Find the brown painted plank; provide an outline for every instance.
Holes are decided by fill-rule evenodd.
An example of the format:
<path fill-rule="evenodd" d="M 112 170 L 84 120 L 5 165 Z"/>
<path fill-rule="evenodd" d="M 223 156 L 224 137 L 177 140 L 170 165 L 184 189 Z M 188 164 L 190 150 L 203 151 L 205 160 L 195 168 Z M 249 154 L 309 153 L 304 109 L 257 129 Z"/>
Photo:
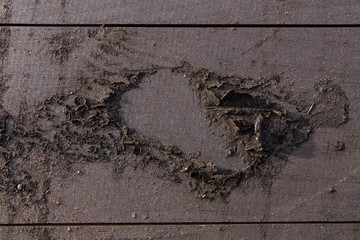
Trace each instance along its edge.
<path fill-rule="evenodd" d="M 289 225 L 286 224 L 282 225 L 218 225 L 214 226 L 208 225 L 188 226 L 184 225 L 174 226 L 93 226 L 89 227 L 79 226 L 64 226 L 58 227 L 54 226 L 48 227 L 4 227 L 0 228 L 0 236 L 4 239 L 37 239 L 41 240 L 54 239 L 114 239 L 118 240 L 131 239 L 137 240 L 140 239 L 166 239 L 189 240 L 194 239 L 235 240 L 242 239 L 246 240 L 259 239 L 278 239 L 282 240 L 293 239 L 295 240 L 300 239 L 354 239 L 358 238 L 360 228 L 359 224 L 295 224 Z"/>
<path fill-rule="evenodd" d="M 329 79 L 342 88 L 350 103 L 348 122 L 338 127 L 315 128 L 309 139 L 290 155 L 287 163 L 273 181 L 271 189 L 266 190 L 258 180 L 252 179 L 248 185 L 236 188 L 231 192 L 227 203 L 217 198 L 212 201 L 199 197 L 186 183 L 176 183 L 164 179 L 156 166 L 122 168 L 123 159 L 94 159 L 90 161 L 76 160 L 67 163 L 70 158 L 60 156 L 48 149 L 36 150 L 38 138 L 27 135 L 30 152 L 22 155 L 14 148 L 4 153 L 10 160 L 11 175 L 1 193 L 0 210 L 2 223 L 48 222 L 52 223 L 115 222 L 221 222 L 225 221 L 246 222 L 277 221 L 355 221 L 359 219 L 359 197 L 360 179 L 358 158 L 359 152 L 358 70 L 359 62 L 359 29 L 222 29 L 92 28 L 10 28 L 3 28 L 2 44 L 9 47 L 2 51 L 2 83 L 1 104 L 7 113 L 22 126 L 33 120 L 44 125 L 41 134 L 50 134 L 54 129 L 38 118 L 41 102 L 56 93 L 83 94 L 88 98 L 105 99 L 109 90 L 101 84 L 94 85 L 96 91 L 89 90 L 86 81 L 98 80 L 117 81 L 133 71 L 146 72 L 154 66 L 161 67 L 158 73 L 145 77 L 139 88 L 129 91 L 127 95 L 128 102 L 121 103 L 129 110 L 133 106 L 137 111 L 128 113 L 127 121 L 137 117 L 142 124 L 152 115 L 154 110 L 139 106 L 135 99 L 145 98 L 158 96 L 164 104 L 170 102 L 178 114 L 173 122 L 169 116 L 164 115 L 142 126 L 132 125 L 136 130 L 158 138 L 164 137 L 150 131 L 155 125 L 146 125 L 160 122 L 164 124 L 177 123 L 171 127 L 163 127 L 186 152 L 204 148 L 210 156 L 218 154 L 222 128 L 215 125 L 208 127 L 196 95 L 191 95 L 185 78 L 168 70 L 180 66 L 184 60 L 196 69 L 205 68 L 219 75 L 235 75 L 260 79 L 280 74 L 280 81 L 291 96 L 314 94 L 314 85 L 325 79 Z M 226 168 L 235 169 L 240 160 L 224 157 L 213 161 Z M 345 151 L 336 151 L 335 146 L 339 140 L 345 144 Z M 193 109 L 190 124 L 199 124 L 188 127 L 189 109 Z M 175 86 L 178 90 L 169 95 L 167 90 Z M 127 162 L 136 161 L 134 157 L 125 156 Z M 54 112 L 55 120 L 62 112 Z M 187 130 L 190 135 L 178 134 Z M 311 104 L 305 106 L 307 111 Z M 140 118 L 136 113 L 143 114 Z"/>
<path fill-rule="evenodd" d="M 39 0 L 29 1 L 25 0 L 19 1 L 6 0 L 1 4 L 10 6 L 11 12 L 11 17 L 8 21 L 12 23 L 55 24 L 238 24 L 351 24 L 355 24 L 359 23 L 360 18 L 358 13 L 360 8 L 360 4 L 357 0 L 343 1 L 339 0 L 323 1 L 318 1 L 314 0 L 310 1 L 299 0 L 295 1 L 263 1 L 259 0 L 253 1 L 241 1 L 229 0 L 219 1 L 215 0 L 177 1 L 155 0 L 148 1 L 142 0 L 131 1 L 123 0 L 107 0 L 103 1 L 89 0 L 70 1 L 62 0 Z"/>

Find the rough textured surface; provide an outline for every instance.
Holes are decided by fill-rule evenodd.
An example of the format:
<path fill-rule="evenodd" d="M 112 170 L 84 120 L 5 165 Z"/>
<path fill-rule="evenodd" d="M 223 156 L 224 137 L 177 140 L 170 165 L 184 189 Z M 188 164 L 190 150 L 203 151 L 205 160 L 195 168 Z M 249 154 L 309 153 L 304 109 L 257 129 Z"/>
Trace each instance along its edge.
<path fill-rule="evenodd" d="M 360 43 L 359 28 L 90 28 L 0 27 L 0 239 L 345 239 L 359 239 L 359 224 L 341 221 L 358 221 L 360 215 L 359 202 L 360 181 L 359 150 L 359 99 L 358 86 Z M 0 2 L 0 23 L 61 24 L 358 24 L 360 4 L 356 1 L 232 1 L 92 1 L 5 0 Z M 319 221 L 325 224 L 315 224 L 308 221 Z M 298 225 L 290 221 L 302 221 Z M 44 223 L 36 226 L 28 223 Z"/>
<path fill-rule="evenodd" d="M 5 224 L 1 230 L 1 238 L 64 239 L 90 235 L 101 239 L 132 238 L 194 238 L 239 239 L 239 231 L 244 239 L 286 239 L 300 237 L 312 239 L 357 238 L 359 224 L 304 224 L 309 221 L 358 221 L 359 217 L 359 123 L 358 103 L 359 29 L 355 28 L 142 28 L 87 28 L 1 27 L 0 32 L 0 138 L 0 222 Z M 0 18 L 2 23 L 26 22 L 31 23 L 186 23 L 357 23 L 358 3 L 320 2 L 294 3 L 286 0 L 270 3 L 244 2 L 240 8 L 232 2 L 184 2 L 165 5 L 143 2 L 122 2 L 120 12 L 118 3 L 94 1 L 11 1 L 1 1 Z M 69 227 L 50 227 L 54 223 L 129 223 L 125 226 Z M 282 224 L 188 226 L 200 222 L 256 222 L 282 222 Z M 45 223 L 48 227 L 11 228 L 8 223 Z M 179 223 L 173 226 L 146 226 L 155 222 Z M 303 224 L 283 224 L 288 221 L 303 221 Z M 161 109 L 173 106 L 172 112 Z"/>
<path fill-rule="evenodd" d="M 357 80 L 358 29 L 262 29 L 233 30 L 229 29 L 158 29 L 136 28 L 70 28 L 63 29 L 11 28 L 6 58 L 2 65 L 6 77 L 6 87 L 2 94 L 3 138 L 3 156 L 1 221 L 5 223 L 28 222 L 151 222 L 178 221 L 182 222 L 203 221 L 302 221 L 355 220 L 358 215 L 358 162 L 352 156 L 358 154 L 356 103 L 359 97 L 356 90 Z M 178 134 L 177 139 L 164 139 L 152 132 L 143 132 L 141 125 L 131 124 L 130 113 L 124 110 L 132 106 L 128 99 L 139 99 L 143 95 L 148 103 L 161 90 L 166 100 L 166 88 L 155 89 L 150 86 L 169 85 L 179 89 L 172 100 L 181 109 L 185 105 L 194 104 L 186 111 L 177 111 L 177 115 L 162 115 L 164 122 L 186 121 L 190 108 L 201 122 L 201 128 L 193 127 L 192 147 L 199 150 L 200 154 L 187 149 L 180 141 L 186 142 L 189 137 Z M 148 114 L 148 127 L 156 129 L 157 119 L 151 120 L 158 109 L 136 105 L 133 119 L 142 119 L 135 114 Z M 207 146 L 201 133 L 212 130 L 219 132 L 216 138 L 220 145 L 215 148 Z M 163 129 L 176 135 L 184 125 L 175 124 Z M 221 160 L 204 158 L 205 154 L 219 156 Z M 315 47 L 310 50 L 306 47 L 309 42 Z M 165 104 L 158 96 L 158 104 Z"/>
<path fill-rule="evenodd" d="M 36 0 L 32 1 L 24 0 L 13 1 L 13 14 L 11 22 L 16 23 L 27 23 L 46 24 L 51 23 L 60 24 L 64 23 L 77 24 L 196 24 L 308 24 L 355 24 L 359 23 L 360 18 L 358 13 L 360 8 L 360 3 L 356 0 L 349 0 L 345 2 L 340 0 L 318 1 L 314 0 L 308 1 L 302 0 L 292 1 L 288 0 L 282 1 L 277 0 L 265 1 L 260 0 L 250 1 L 244 1 L 226 0 L 222 1 L 212 0 L 190 0 L 178 1 L 156 0 L 136 0 L 132 1 L 122 0 L 105 0 L 101 1 L 93 0 L 80 0 L 76 1 L 58 0 Z"/>
<path fill-rule="evenodd" d="M 11 228 L 1 229 L 0 236 L 6 237 L 8 239 L 19 239 L 19 237 L 25 240 L 36 239 L 41 240 L 64 239 L 76 239 L 81 240 L 85 239 L 118 240 L 126 240 L 130 239 L 134 240 L 157 239 L 179 239 L 183 240 L 208 239 L 213 240 L 224 239 L 258 239 L 260 232 L 258 226 L 229 226 L 225 225 L 213 226 L 204 226 L 196 225 L 194 226 L 127 226 L 105 227 L 89 227 L 67 226 L 62 227 L 18 228 L 17 229 Z"/>
<path fill-rule="evenodd" d="M 122 169 L 126 167 L 141 168 L 145 171 L 155 171 L 155 175 L 159 178 L 186 184 L 201 197 L 212 199 L 218 196 L 226 200 L 233 189 L 252 178 L 259 178 L 264 189 L 270 192 L 272 183 L 286 162 L 287 156 L 297 146 L 306 141 L 313 126 L 329 126 L 328 111 L 340 117 L 331 117 L 330 125 L 340 126 L 347 120 L 348 100 L 339 86 L 333 86 L 328 82 L 322 86 L 317 102 L 322 102 L 322 109 L 311 114 L 309 109 L 304 116 L 300 109 L 295 113 L 288 108 L 282 106 L 274 100 L 281 97 L 266 90 L 271 87 L 276 89 L 280 82 L 278 77 L 263 80 L 245 79 L 234 76 L 220 76 L 205 69 L 195 69 L 185 62 L 183 65 L 169 70 L 175 73 L 182 73 L 199 94 L 202 104 L 206 110 L 207 118 L 223 127 L 224 131 L 223 136 L 227 155 L 238 155 L 237 160 L 244 163 L 245 167 L 241 169 L 230 169 L 218 166 L 212 162 L 203 162 L 198 157 L 184 152 L 175 144 L 166 145 L 151 136 L 138 134 L 136 130 L 128 127 L 121 114 L 121 99 L 124 93 L 138 87 L 144 77 L 156 73 L 161 67 L 131 71 L 125 69 L 115 73 L 119 78 L 107 79 L 105 74 L 101 79 L 95 75 L 88 78 L 77 78 L 81 83 L 80 89 L 69 94 L 59 93 L 40 103 L 34 113 L 34 118 L 23 116 L 13 116 L 3 112 L 3 153 L 4 159 L 3 168 L 6 173 L 2 177 L 4 191 L 10 196 L 19 193 L 26 194 L 27 200 L 34 204 L 33 199 L 40 181 L 32 181 L 33 175 L 24 170 L 18 173 L 23 161 L 34 154 L 43 160 L 43 166 L 48 169 L 50 176 L 53 171 L 66 175 L 74 162 L 116 162 Z M 49 187 L 49 175 L 43 183 L 44 189 Z M 66 48 L 69 42 L 65 41 L 59 48 Z M 41 195 L 39 200 L 46 203 L 46 196 Z M 165 126 L 161 131 L 167 131 Z"/>
<path fill-rule="evenodd" d="M 88 226 L 34 227 L 4 227 L 0 228 L 0 235 L 5 239 L 21 239 L 28 240 L 37 239 L 41 240 L 64 239 L 72 239 L 85 240 L 89 239 L 114 240 L 121 240 L 164 239 L 191 240 L 203 239 L 218 240 L 237 240 L 242 239 L 246 240 L 267 239 L 278 239 L 282 240 L 293 239 L 297 240 L 306 239 L 315 239 L 328 240 L 343 239 L 346 235 L 346 239 L 357 240 L 359 233 L 360 224 L 332 224 L 301 224 L 247 225 L 200 225 L 186 226 L 182 225 L 176 226 Z"/>

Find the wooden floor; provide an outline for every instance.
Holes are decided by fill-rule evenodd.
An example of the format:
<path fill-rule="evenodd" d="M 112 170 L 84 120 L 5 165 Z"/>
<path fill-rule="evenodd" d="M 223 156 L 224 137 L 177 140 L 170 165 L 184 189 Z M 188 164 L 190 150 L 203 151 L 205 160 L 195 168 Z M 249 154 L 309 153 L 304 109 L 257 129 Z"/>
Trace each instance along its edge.
<path fill-rule="evenodd" d="M 357 0 L 305 1 L 212 1 L 177 1 L 155 0 L 148 1 L 86 0 L 71 1 L 61 0 L 0 0 L 0 113 L 1 125 L 0 200 L 0 239 L 291 239 L 360 239 L 360 104 L 359 80 L 360 76 L 360 4 Z M 299 102 L 294 105 L 305 108 L 308 115 L 325 112 L 336 119 L 335 107 L 321 110 L 321 102 L 314 103 L 321 83 L 326 82 L 341 90 L 349 103 L 346 122 L 339 124 L 326 124 L 314 127 L 308 140 L 293 149 L 282 166 L 277 168 L 269 186 L 255 178 L 228 191 L 229 195 L 225 200 L 219 197 L 208 199 L 205 193 L 196 191 L 185 181 L 177 182 L 164 175 L 159 166 L 138 165 L 138 154 L 97 158 L 96 152 L 87 160 L 82 157 L 73 161 L 49 148 L 39 147 L 43 140 L 35 134 L 31 135 L 31 129 L 37 129 L 43 137 L 56 139 L 58 129 L 50 125 L 64 120 L 67 100 L 80 96 L 98 101 L 107 100 L 114 90 L 101 81 L 112 82 L 141 76 L 141 83 L 128 89 L 117 101 L 119 115 L 129 128 L 162 144 L 174 145 L 189 155 L 196 155 L 208 166 L 214 163 L 224 169 L 235 171 L 245 167 L 240 157 L 227 157 L 223 139 L 224 131 L 220 125 L 210 124 L 201 100 L 188 83 L 189 77 L 175 72 L 185 64 L 195 71 L 207 71 L 219 78 L 266 79 L 279 78 L 278 85 L 270 86 L 267 91 L 274 91 L 281 85 L 283 93 Z M 73 149 L 88 146 L 86 142 L 69 143 L 62 139 L 60 148 L 69 145 Z M 52 111 L 49 121 L 41 120 L 43 109 Z M 7 135 L 13 145 L 5 145 Z"/>

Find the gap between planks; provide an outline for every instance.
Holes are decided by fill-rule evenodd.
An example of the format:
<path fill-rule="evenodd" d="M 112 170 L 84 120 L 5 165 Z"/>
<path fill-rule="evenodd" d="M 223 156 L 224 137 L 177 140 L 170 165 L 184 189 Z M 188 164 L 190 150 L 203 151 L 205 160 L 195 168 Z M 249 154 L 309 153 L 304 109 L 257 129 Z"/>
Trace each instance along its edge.
<path fill-rule="evenodd" d="M 288 222 L 284 221 L 275 221 L 273 222 L 152 222 L 143 222 L 125 223 L 127 222 L 121 223 L 88 223 L 34 223 L 4 224 L 0 224 L 0 227 L 50 227 L 73 226 L 81 227 L 112 226 L 207 226 L 230 225 L 309 225 L 332 224 L 337 224 L 341 225 L 348 224 L 360 224 L 360 221 L 292 221 Z"/>
<path fill-rule="evenodd" d="M 0 23 L 0 27 L 63 27 L 104 27 L 108 28 L 115 27 L 113 28 L 120 27 L 145 28 L 359 28 L 360 24 L 46 24 L 24 23 Z"/>

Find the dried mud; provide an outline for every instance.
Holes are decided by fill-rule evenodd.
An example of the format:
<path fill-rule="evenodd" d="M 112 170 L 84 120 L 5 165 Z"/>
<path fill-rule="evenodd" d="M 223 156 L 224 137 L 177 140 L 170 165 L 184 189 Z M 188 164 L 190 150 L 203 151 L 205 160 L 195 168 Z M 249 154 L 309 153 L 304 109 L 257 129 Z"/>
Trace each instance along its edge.
<path fill-rule="evenodd" d="M 118 166 L 115 170 L 120 173 L 126 167 L 150 172 L 157 177 L 179 183 L 187 184 L 192 192 L 201 198 L 212 199 L 217 198 L 226 199 L 234 188 L 239 187 L 246 188 L 248 181 L 258 180 L 265 191 L 269 191 L 273 182 L 281 171 L 292 151 L 307 140 L 314 127 L 335 127 L 345 123 L 347 119 L 348 100 L 340 86 L 334 84 L 329 80 L 316 84 L 311 99 L 307 100 L 293 94 L 277 75 L 266 79 L 257 79 L 223 75 L 215 73 L 203 68 L 196 68 L 185 62 L 179 66 L 171 68 L 158 66 L 139 70 L 119 69 L 112 71 L 105 67 L 96 65 L 89 60 L 86 69 L 73 78 L 80 87 L 69 93 L 58 93 L 38 104 L 33 117 L 22 113 L 18 116 L 11 116 L 1 108 L 0 117 L 1 146 L 0 179 L 0 193 L 6 195 L 4 202 L 8 207 L 11 216 L 15 216 L 17 207 L 26 206 L 30 209 L 35 206 L 39 212 L 41 222 L 47 222 L 47 199 L 52 172 L 65 178 L 73 173 L 72 164 L 76 162 L 113 162 Z M 242 169 L 228 169 L 200 161 L 196 156 L 190 156 L 174 145 L 165 145 L 149 136 L 142 136 L 134 129 L 129 128 L 121 115 L 121 99 L 123 94 L 137 88 L 145 76 L 150 76 L 163 68 L 175 74 L 183 74 L 192 88 L 196 93 L 209 121 L 222 127 L 224 131 L 223 138 L 229 156 L 235 156 L 247 166 Z M 97 49 L 89 55 L 100 60 L 100 55 L 93 54 L 100 51 L 103 57 L 109 55 L 114 56 L 126 51 L 122 42 L 111 42 L 112 36 L 122 36 L 122 41 L 126 41 L 127 31 L 107 32 L 101 39 L 96 30 L 89 30 L 86 38 L 95 38 Z M 49 39 L 50 55 L 56 62 L 61 64 L 68 59 L 71 52 L 78 47 L 84 37 L 76 38 L 62 34 Z"/>
<path fill-rule="evenodd" d="M 70 30 L 67 30 L 53 36 L 49 39 L 48 38 L 48 43 L 49 47 L 48 52 L 52 59 L 53 60 L 61 64 L 62 64 L 68 60 L 71 53 L 77 48 L 78 48 L 82 40 L 81 34 L 78 34 L 78 32 Z"/>

